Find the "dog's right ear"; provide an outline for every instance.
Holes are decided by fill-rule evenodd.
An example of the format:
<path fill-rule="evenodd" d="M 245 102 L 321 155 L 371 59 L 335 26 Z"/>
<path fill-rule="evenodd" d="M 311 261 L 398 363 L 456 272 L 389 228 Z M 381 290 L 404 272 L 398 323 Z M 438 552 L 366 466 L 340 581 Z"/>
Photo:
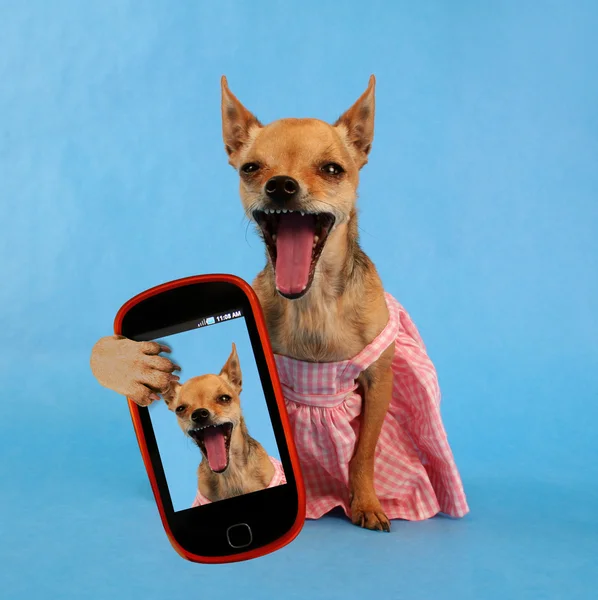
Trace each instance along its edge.
<path fill-rule="evenodd" d="M 161 394 L 167 406 L 170 406 L 171 404 L 177 397 L 181 387 L 181 384 L 177 382 L 171 382 L 166 390 Z"/>
<path fill-rule="evenodd" d="M 221 102 L 223 138 L 226 152 L 230 158 L 249 141 L 251 130 L 257 127 L 261 127 L 259 120 L 249 111 L 245 108 L 229 89 L 226 77 L 222 75 L 221 82 L 222 99 Z"/>
<path fill-rule="evenodd" d="M 343 130 L 346 138 L 353 150 L 356 151 L 356 156 L 359 168 L 362 168 L 368 161 L 368 156 L 370 152 L 374 134 L 375 100 L 375 77 L 371 74 L 367 89 L 352 106 L 336 122 L 334 126 Z"/>

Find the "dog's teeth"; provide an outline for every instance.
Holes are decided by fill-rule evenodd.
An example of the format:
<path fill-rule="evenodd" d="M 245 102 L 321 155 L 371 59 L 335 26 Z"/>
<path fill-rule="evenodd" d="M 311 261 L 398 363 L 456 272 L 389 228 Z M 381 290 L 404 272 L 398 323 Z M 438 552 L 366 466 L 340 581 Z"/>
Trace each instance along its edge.
<path fill-rule="evenodd" d="M 286 209 L 282 209 L 282 213 L 283 213 L 287 214 L 285 213 L 290 212 Z"/>
<path fill-rule="evenodd" d="M 305 213 L 302 211 L 300 211 L 301 216 L 305 216 Z"/>
<path fill-rule="evenodd" d="M 282 211 L 279 209 L 277 209 L 276 212 L 277 214 L 281 214 Z"/>

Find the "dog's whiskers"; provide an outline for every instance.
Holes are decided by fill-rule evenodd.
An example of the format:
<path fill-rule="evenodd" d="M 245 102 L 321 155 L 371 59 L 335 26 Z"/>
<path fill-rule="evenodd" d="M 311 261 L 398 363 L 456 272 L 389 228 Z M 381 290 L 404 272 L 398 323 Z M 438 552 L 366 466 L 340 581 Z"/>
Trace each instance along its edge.
<path fill-rule="evenodd" d="M 333 214 L 337 215 L 336 211 L 334 211 L 334 205 L 324 200 L 320 200 L 321 203 L 331 207 L 333 210 Z M 361 232 L 369 236 L 371 236 L 371 234 L 364 229 L 358 224 L 357 229 Z"/>
<path fill-rule="evenodd" d="M 249 226 L 252 224 L 248 221 L 246 225 L 245 232 L 245 241 L 250 248 L 251 246 L 251 244 L 250 244 L 247 236 L 249 228 Z"/>
<path fill-rule="evenodd" d="M 251 247 L 250 243 L 247 236 L 249 228 L 254 222 L 252 218 L 253 212 L 257 209 L 258 201 L 250 205 L 243 213 L 241 221 L 246 221 L 245 234 L 245 240 L 247 244 Z"/>

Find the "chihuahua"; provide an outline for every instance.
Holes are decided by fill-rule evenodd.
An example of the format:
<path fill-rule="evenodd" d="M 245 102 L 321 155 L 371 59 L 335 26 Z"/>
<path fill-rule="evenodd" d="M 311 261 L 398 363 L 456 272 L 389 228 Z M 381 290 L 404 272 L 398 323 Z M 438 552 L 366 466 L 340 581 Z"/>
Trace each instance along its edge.
<path fill-rule="evenodd" d="M 330 362 L 348 360 L 356 355 L 382 332 L 389 318 L 383 285 L 375 267 L 359 246 L 356 207 L 359 171 L 368 161 L 374 133 L 375 77 L 371 76 L 368 87 L 355 104 L 332 125 L 316 119 L 281 119 L 265 126 L 239 102 L 229 89 L 226 78 L 222 78 L 222 114 L 224 143 L 229 162 L 240 174 L 240 196 L 247 217 L 256 223 L 267 249 L 268 263 L 252 284 L 261 302 L 274 353 L 309 362 Z M 394 348 L 393 343 L 359 378 L 364 400 L 359 437 L 350 466 L 349 477 L 352 521 L 370 529 L 389 530 L 390 524 L 378 500 L 374 486 L 374 460 L 377 441 L 391 400 L 393 376 L 391 368 Z"/>
<path fill-rule="evenodd" d="M 174 380 L 163 395 L 168 408 L 175 413 L 180 427 L 199 447 L 203 458 L 198 469 L 198 490 L 202 496 L 212 502 L 264 489 L 270 486 L 275 475 L 275 468 L 265 449 L 249 435 L 241 410 L 240 396 L 242 389 L 242 374 L 235 344 L 233 343 L 230 356 L 218 375 L 208 374 L 191 378 L 182 385 Z"/>

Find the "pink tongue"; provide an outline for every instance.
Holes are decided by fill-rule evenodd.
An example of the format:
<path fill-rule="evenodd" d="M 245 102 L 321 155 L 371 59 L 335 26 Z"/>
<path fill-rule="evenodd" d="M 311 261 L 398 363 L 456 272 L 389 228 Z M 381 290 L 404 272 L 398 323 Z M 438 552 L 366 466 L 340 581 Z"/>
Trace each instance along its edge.
<path fill-rule="evenodd" d="M 300 213 L 294 212 L 280 215 L 279 225 L 277 233 L 276 246 L 277 251 L 276 264 L 276 286 L 279 291 L 285 294 L 297 294 L 303 291 L 308 282 L 312 256 L 312 251 L 315 232 L 315 217 L 308 215 L 302 217 Z"/>
<path fill-rule="evenodd" d="M 227 457 L 225 439 L 221 427 L 207 428 L 204 434 L 204 443 L 207 455 L 209 465 L 211 470 L 215 472 L 223 471 L 227 466 Z"/>

